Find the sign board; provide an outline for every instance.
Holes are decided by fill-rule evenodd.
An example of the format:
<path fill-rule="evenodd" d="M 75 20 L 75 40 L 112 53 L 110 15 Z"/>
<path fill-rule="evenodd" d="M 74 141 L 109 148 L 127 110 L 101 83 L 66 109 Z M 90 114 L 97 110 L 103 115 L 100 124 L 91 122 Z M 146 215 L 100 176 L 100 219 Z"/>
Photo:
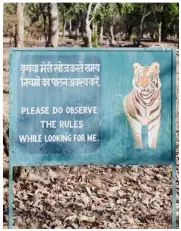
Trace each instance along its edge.
<path fill-rule="evenodd" d="M 10 89 L 11 95 L 10 136 L 13 152 L 11 159 L 13 165 L 79 164 L 170 164 L 172 160 L 172 153 L 175 149 L 175 71 L 174 52 L 169 49 L 55 49 L 12 49 L 11 54 L 11 68 Z"/>
<path fill-rule="evenodd" d="M 176 95 L 175 50 L 158 48 L 136 49 L 88 49 L 84 48 L 42 49 L 12 49 L 10 53 L 10 166 L 24 165 L 25 166 L 67 164 L 75 165 L 80 164 L 120 164 L 124 165 L 131 164 L 137 165 L 164 164 L 170 164 L 175 163 L 175 109 Z"/>

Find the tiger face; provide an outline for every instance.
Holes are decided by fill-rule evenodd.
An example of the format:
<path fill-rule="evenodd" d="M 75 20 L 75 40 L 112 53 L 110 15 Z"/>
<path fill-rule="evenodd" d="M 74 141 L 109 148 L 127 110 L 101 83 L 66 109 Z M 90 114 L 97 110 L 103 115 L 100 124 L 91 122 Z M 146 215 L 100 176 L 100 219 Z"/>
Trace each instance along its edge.
<path fill-rule="evenodd" d="M 142 66 L 138 63 L 134 63 L 133 68 L 134 66 L 134 70 L 133 87 L 142 92 L 148 93 L 149 92 L 154 91 L 161 88 L 161 84 L 159 76 L 160 68 L 160 67 L 159 63 L 155 62 L 154 62 L 149 66 Z"/>

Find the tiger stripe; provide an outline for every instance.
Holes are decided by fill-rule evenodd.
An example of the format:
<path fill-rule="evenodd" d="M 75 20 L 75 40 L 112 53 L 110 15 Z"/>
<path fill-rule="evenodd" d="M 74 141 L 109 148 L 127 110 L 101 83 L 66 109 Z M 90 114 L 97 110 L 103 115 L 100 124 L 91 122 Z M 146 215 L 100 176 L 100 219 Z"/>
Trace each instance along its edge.
<path fill-rule="evenodd" d="M 125 96 L 123 104 L 124 104 L 124 109 L 129 122 L 134 134 L 136 142 L 138 147 L 142 147 L 141 134 L 141 126 L 147 126 L 148 130 L 148 142 L 150 147 L 154 149 L 158 137 L 158 133 L 160 125 L 161 115 L 161 91 L 160 93 L 161 84 L 159 78 L 159 64 L 155 62 L 150 66 L 146 67 L 142 67 L 139 63 L 134 64 L 134 70 L 133 89 L 129 94 Z"/>

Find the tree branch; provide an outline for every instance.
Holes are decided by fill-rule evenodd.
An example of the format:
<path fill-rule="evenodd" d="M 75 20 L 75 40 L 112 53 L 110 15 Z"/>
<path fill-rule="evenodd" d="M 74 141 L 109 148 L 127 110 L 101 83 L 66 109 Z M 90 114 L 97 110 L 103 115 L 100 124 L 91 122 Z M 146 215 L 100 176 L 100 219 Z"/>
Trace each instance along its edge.
<path fill-rule="evenodd" d="M 86 25 L 90 24 L 89 16 L 90 16 L 92 5 L 92 3 L 89 3 L 87 12 L 86 21 Z"/>
<path fill-rule="evenodd" d="M 100 7 L 101 3 L 96 3 L 96 4 L 93 11 L 92 18 L 90 20 L 90 24 L 92 21 L 95 17 L 96 12 L 99 7 Z"/>
<path fill-rule="evenodd" d="M 146 17 L 152 13 L 150 12 L 146 13 L 148 14 L 143 15 L 141 21 L 143 22 Z"/>
<path fill-rule="evenodd" d="M 148 12 L 144 17 L 144 18 L 151 14 L 151 12 Z"/>
<path fill-rule="evenodd" d="M 87 16 L 88 20 L 91 12 L 92 4 L 93 3 L 89 3 L 88 7 Z"/>

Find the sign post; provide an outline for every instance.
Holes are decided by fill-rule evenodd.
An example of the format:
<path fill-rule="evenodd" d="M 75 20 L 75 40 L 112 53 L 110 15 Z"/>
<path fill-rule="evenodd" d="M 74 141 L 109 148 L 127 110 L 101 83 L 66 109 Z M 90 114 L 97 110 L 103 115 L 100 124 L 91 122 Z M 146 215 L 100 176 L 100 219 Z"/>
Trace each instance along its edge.
<path fill-rule="evenodd" d="M 9 162 L 10 166 L 9 185 L 9 228 L 12 228 L 13 202 L 13 166 L 57 165 L 62 164 L 70 165 L 91 164 L 144 165 L 166 164 L 172 165 L 172 226 L 176 229 L 176 163 L 175 158 L 176 138 L 175 122 L 176 84 L 176 71 L 175 50 L 155 48 L 140 49 L 91 49 L 83 48 L 79 49 L 68 48 L 56 49 L 52 48 L 46 49 L 35 48 L 27 49 L 17 49 L 10 50 L 10 115 L 9 119 L 10 125 L 10 145 Z"/>

